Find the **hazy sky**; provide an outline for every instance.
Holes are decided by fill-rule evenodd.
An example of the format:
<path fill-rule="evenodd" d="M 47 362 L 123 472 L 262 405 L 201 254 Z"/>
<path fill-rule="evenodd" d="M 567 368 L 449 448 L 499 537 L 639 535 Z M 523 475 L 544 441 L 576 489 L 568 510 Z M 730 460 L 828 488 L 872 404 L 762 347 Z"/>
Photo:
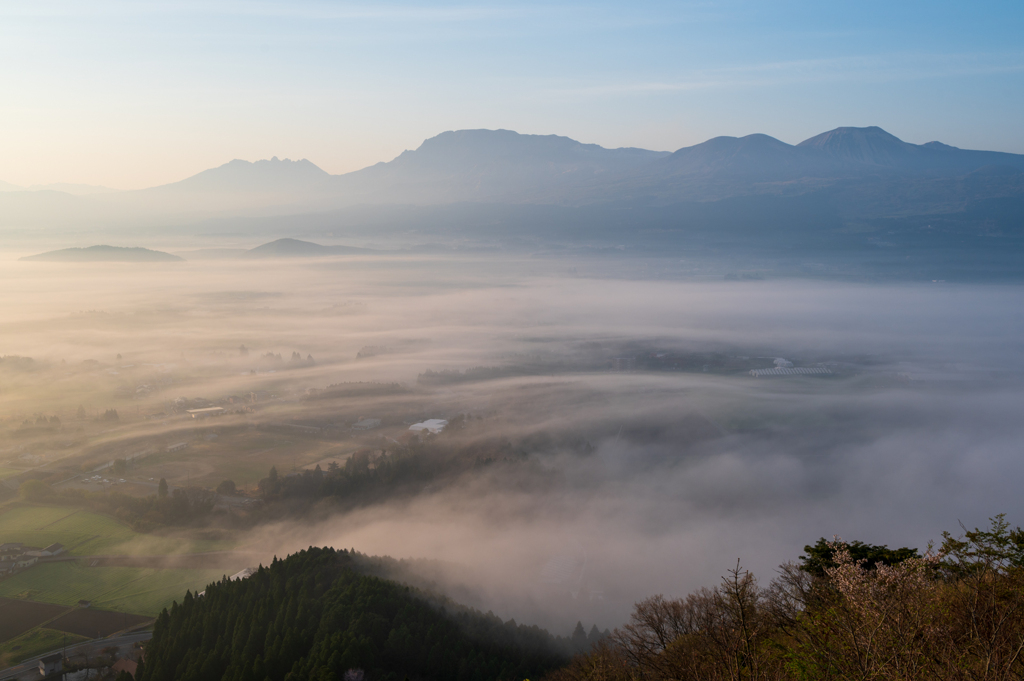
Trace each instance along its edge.
<path fill-rule="evenodd" d="M 716 136 L 765 132 L 792 143 L 839 125 L 879 125 L 912 143 L 938 139 L 956 146 L 1024 152 L 1024 4 L 1017 0 L 973 2 L 741 2 L 350 3 L 337 1 L 185 2 L 1 0 L 0 19 L 0 180 L 17 184 L 76 182 L 132 189 L 174 181 L 235 158 L 305 157 L 332 173 L 347 172 L 391 157 L 446 129 L 506 128 L 528 133 L 555 133 L 606 146 L 636 146 L 672 150 Z"/>

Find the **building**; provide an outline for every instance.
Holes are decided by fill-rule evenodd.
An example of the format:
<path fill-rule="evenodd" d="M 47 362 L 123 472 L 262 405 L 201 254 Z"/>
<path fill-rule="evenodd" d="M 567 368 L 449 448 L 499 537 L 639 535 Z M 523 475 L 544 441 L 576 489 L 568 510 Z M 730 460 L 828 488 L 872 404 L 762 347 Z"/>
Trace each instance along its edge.
<path fill-rule="evenodd" d="M 112 672 L 116 675 L 122 671 L 126 672 L 134 678 L 136 672 L 138 667 L 138 663 L 128 658 L 122 658 L 113 664 L 111 667 Z"/>
<path fill-rule="evenodd" d="M 49 557 L 58 555 L 64 552 L 65 548 L 62 544 L 58 543 L 54 543 L 44 548 L 41 552 L 42 556 Z"/>
<path fill-rule="evenodd" d="M 63 659 L 61 653 L 55 653 L 41 658 L 39 662 L 39 669 L 41 676 L 46 677 L 53 676 L 59 674 L 63 671 Z"/>
<path fill-rule="evenodd" d="M 221 415 L 226 411 L 221 407 L 207 407 L 209 408 L 194 409 L 186 410 L 186 413 L 190 414 L 193 419 L 199 419 L 208 417 Z"/>
<path fill-rule="evenodd" d="M 440 419 L 429 419 L 422 422 L 414 424 L 408 428 L 409 430 L 415 432 L 420 432 L 425 430 L 431 433 L 436 434 L 442 432 L 447 425 L 449 421 Z"/>
<path fill-rule="evenodd" d="M 38 557 L 52 557 L 64 552 L 65 548 L 61 543 L 54 543 L 42 549 L 35 550 L 26 552 L 26 555 Z"/>
<path fill-rule="evenodd" d="M 175 452 L 180 451 L 188 447 L 188 442 L 179 442 L 174 444 L 173 444 L 166 447 L 166 452 Z"/>
<path fill-rule="evenodd" d="M 0 545 L 0 561 L 7 561 L 12 560 L 16 557 L 25 553 L 26 549 L 22 543 L 5 543 Z"/>

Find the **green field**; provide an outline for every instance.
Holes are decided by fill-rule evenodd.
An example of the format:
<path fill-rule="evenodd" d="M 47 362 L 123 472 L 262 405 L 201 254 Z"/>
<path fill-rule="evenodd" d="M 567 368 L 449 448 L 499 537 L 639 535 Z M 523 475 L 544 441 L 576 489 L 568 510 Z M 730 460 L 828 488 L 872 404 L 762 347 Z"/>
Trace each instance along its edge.
<path fill-rule="evenodd" d="M 13 639 L 3 642 L 0 646 L 0 666 L 6 667 L 15 665 L 25 660 L 62 647 L 65 643 L 69 646 L 89 639 L 73 634 L 66 634 L 50 629 L 37 627 Z"/>
<path fill-rule="evenodd" d="M 98 555 L 163 555 L 173 553 L 207 552 L 233 548 L 237 542 L 213 539 L 193 539 L 183 535 L 179 537 L 137 533 L 122 523 L 110 517 L 69 507 L 40 505 L 20 505 L 0 513 L 0 542 L 21 542 L 28 545 L 43 547 L 56 542 L 63 544 L 69 555 L 81 556 Z"/>
<path fill-rule="evenodd" d="M 55 543 L 62 543 L 71 555 L 96 555 L 110 552 L 113 548 L 135 539 L 138 535 L 125 525 L 109 517 L 69 507 L 47 506 L 18 506 L 0 514 L 0 542 L 19 542 L 40 547 Z"/>
<path fill-rule="evenodd" d="M 0 582 L 0 596 L 12 598 L 30 598 L 36 601 L 72 606 L 82 599 L 91 601 L 94 607 L 143 615 L 155 616 L 174 601 L 181 601 L 186 590 L 201 591 L 210 583 L 219 579 L 232 571 L 203 569 L 167 569 L 120 567 L 87 567 L 76 561 L 41 564 Z"/>

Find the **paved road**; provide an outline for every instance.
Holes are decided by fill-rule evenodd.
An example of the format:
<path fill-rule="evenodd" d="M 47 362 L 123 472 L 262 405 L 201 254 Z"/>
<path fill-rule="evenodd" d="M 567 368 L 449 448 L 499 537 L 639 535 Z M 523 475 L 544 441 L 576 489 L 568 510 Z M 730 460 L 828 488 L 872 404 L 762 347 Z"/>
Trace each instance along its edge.
<path fill-rule="evenodd" d="M 131 648 L 135 643 L 152 638 L 152 632 L 146 631 L 108 638 L 96 639 L 67 647 L 67 657 L 72 658 L 86 655 L 93 657 L 97 656 L 101 650 L 113 646 L 119 648 L 121 652 Z M 57 649 L 32 658 L 28 661 L 7 669 L 0 670 L 0 680 L 7 681 L 16 679 L 19 681 L 40 678 L 39 669 L 39 659 L 46 655 L 62 652 L 62 649 Z"/>

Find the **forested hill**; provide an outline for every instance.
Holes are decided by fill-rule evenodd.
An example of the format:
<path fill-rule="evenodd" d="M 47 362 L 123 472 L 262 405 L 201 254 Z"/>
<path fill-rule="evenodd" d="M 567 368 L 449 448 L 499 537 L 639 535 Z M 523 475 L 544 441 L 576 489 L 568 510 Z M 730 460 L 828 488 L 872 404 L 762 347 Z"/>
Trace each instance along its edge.
<path fill-rule="evenodd" d="M 426 679 L 473 681 L 532 678 L 567 662 L 570 643 L 544 631 L 460 607 L 449 607 L 410 587 L 357 572 L 352 553 L 325 548 L 311 548 L 261 568 L 248 579 L 213 583 L 200 598 L 187 593 L 184 600 L 159 616 L 136 681 L 191 681 L 220 679 L 238 681 L 319 679 L 338 680 L 360 678 L 360 671 L 367 681 Z"/>

